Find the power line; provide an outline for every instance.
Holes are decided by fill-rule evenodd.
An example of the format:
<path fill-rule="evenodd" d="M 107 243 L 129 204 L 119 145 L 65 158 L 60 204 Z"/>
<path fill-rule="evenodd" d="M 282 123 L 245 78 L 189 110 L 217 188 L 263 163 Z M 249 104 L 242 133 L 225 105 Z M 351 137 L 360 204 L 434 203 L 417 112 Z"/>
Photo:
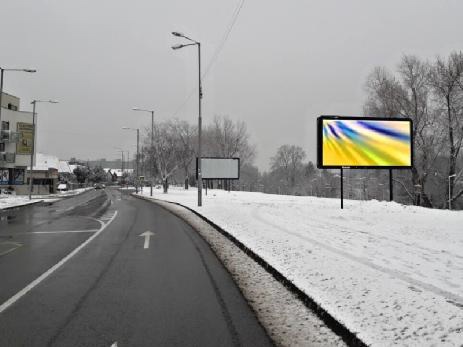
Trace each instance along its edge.
<path fill-rule="evenodd" d="M 209 63 L 201 77 L 202 81 L 207 76 L 213 65 L 217 59 L 230 35 L 236 22 L 241 11 L 244 5 L 245 0 L 241 0 L 237 7 L 236 7 L 229 25 L 222 38 L 221 42 L 218 46 L 213 55 Z M 184 101 L 176 110 L 172 115 L 171 118 L 175 118 L 178 114 L 185 106 L 198 89 L 195 86 L 190 92 Z"/>
<path fill-rule="evenodd" d="M 233 15 L 232 20 L 222 39 L 222 41 L 219 45 L 215 52 L 202 77 L 203 79 L 207 75 L 215 61 L 218 57 L 224 46 L 229 37 L 234 26 L 237 20 L 243 6 L 245 0 L 241 0 L 241 1 L 235 10 L 234 14 Z"/>

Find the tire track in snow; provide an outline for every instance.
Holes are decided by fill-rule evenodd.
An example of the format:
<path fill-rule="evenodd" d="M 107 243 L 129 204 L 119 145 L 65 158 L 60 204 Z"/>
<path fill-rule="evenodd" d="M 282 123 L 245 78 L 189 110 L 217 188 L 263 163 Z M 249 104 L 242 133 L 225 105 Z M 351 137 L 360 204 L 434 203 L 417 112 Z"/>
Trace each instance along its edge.
<path fill-rule="evenodd" d="M 417 289 L 412 286 L 423 288 L 422 289 L 443 297 L 450 303 L 458 307 L 463 309 L 463 297 L 442 289 L 436 286 L 411 278 L 407 274 L 397 270 L 391 270 L 381 266 L 372 263 L 366 258 L 356 256 L 338 249 L 332 246 L 327 245 L 314 239 L 289 230 L 283 226 L 270 222 L 260 215 L 259 207 L 252 209 L 252 216 L 260 222 L 280 231 L 281 231 L 313 244 L 339 256 L 340 256 L 391 276 L 399 279 L 412 285 L 411 290 L 417 291 Z"/>

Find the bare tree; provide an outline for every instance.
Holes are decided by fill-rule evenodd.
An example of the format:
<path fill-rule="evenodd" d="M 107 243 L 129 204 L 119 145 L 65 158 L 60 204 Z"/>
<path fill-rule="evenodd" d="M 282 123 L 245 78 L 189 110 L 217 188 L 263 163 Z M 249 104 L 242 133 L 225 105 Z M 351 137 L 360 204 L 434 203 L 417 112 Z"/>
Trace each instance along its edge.
<path fill-rule="evenodd" d="M 271 168 L 274 173 L 280 173 L 285 179 L 287 184 L 292 188 L 294 188 L 298 179 L 302 176 L 303 170 L 303 161 L 307 155 L 302 148 L 298 146 L 292 145 L 283 145 L 279 147 L 275 156 L 271 158 Z"/>
<path fill-rule="evenodd" d="M 447 190 L 448 195 L 453 202 L 458 198 L 463 195 L 463 189 L 459 192 L 455 194 L 455 179 L 462 176 L 457 174 L 457 164 L 463 140 L 463 92 L 462 88 L 463 68 L 463 53 L 452 52 L 446 61 L 441 58 L 437 58 L 432 68 L 429 81 L 434 91 L 435 96 L 435 100 L 438 106 L 437 111 L 440 115 L 446 130 L 446 138 L 448 153 L 448 173 L 449 184 Z"/>
<path fill-rule="evenodd" d="M 366 89 L 368 95 L 367 100 L 364 106 L 364 113 L 372 116 L 389 118 L 397 116 L 400 112 L 400 105 L 398 102 L 398 95 L 402 94 L 401 86 L 392 73 L 384 67 L 375 67 L 367 78 Z"/>
<path fill-rule="evenodd" d="M 206 128 L 204 136 L 205 138 L 206 155 L 225 157 L 239 157 L 242 165 L 247 164 L 252 164 L 255 156 L 255 148 L 250 144 L 246 124 L 242 121 L 233 122 L 230 118 L 216 116 L 210 125 Z"/>
<path fill-rule="evenodd" d="M 175 128 L 171 122 L 155 123 L 154 130 L 155 134 L 154 139 L 154 151 L 153 153 L 155 162 L 163 184 L 165 194 L 168 190 L 168 179 L 179 167 L 178 155 L 179 151 L 179 142 L 174 130 Z"/>
<path fill-rule="evenodd" d="M 407 185 L 398 178 L 395 179 L 404 189 L 414 204 L 432 207 L 432 201 L 427 193 L 426 186 L 427 179 L 433 168 L 440 153 L 439 143 L 440 139 L 439 128 L 436 128 L 436 118 L 429 106 L 431 93 L 428 81 L 430 73 L 430 65 L 413 56 L 403 56 L 398 68 L 399 80 L 384 68 L 375 68 L 368 78 L 366 86 L 368 97 L 364 107 L 364 112 L 369 115 L 380 117 L 410 117 L 413 122 L 413 133 L 414 165 L 411 171 L 411 187 Z"/>
<path fill-rule="evenodd" d="M 428 82 L 431 70 L 429 64 L 422 61 L 414 56 L 404 56 L 399 66 L 399 71 L 402 81 L 403 94 L 399 94 L 400 113 L 403 116 L 411 118 L 413 122 L 413 146 L 415 153 L 415 163 L 411 170 L 412 176 L 412 182 L 415 194 L 414 200 L 417 205 L 423 205 L 432 207 L 432 202 L 425 189 L 428 176 L 433 173 L 436 164 L 436 160 L 441 153 L 442 147 L 441 148 L 442 129 L 438 125 L 438 119 L 435 112 L 430 107 L 431 89 Z"/>
<path fill-rule="evenodd" d="M 185 189 L 189 189 L 189 177 L 191 170 L 191 164 L 195 156 L 195 145 L 197 137 L 197 128 L 185 121 L 177 120 L 177 119 L 170 123 L 171 129 L 178 142 L 177 159 L 179 166 L 183 169 Z"/>

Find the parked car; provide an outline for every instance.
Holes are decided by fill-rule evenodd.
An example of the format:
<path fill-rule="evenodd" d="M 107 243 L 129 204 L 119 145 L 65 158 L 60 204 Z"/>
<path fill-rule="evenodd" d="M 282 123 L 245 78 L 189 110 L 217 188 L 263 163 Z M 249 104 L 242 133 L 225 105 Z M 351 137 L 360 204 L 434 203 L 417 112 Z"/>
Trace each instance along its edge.
<path fill-rule="evenodd" d="M 59 183 L 61 184 L 58 184 L 57 189 L 58 192 L 61 192 L 68 191 L 68 187 L 67 184 L 63 183 Z"/>

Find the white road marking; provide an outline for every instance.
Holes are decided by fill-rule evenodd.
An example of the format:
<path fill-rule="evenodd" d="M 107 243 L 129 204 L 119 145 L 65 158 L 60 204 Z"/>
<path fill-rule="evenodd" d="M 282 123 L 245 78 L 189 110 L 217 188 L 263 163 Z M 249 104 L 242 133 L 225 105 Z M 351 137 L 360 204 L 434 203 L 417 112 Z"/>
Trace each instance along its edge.
<path fill-rule="evenodd" d="M 22 246 L 22 244 L 20 243 L 10 241 L 6 241 L 4 242 L 0 242 L 0 246 L 5 245 L 9 245 L 10 249 L 9 247 L 6 251 L 0 252 L 0 256 L 6 255 L 7 254 L 13 251 Z"/>
<path fill-rule="evenodd" d="M 117 211 L 116 211 L 111 221 L 103 225 L 97 232 L 90 236 L 90 237 L 52 267 L 13 296 L 4 303 L 0 305 L 0 314 L 7 309 L 26 294 L 47 278 L 62 266 L 82 249 L 86 246 L 94 239 L 103 232 L 110 223 L 114 220 L 117 215 Z"/>
<path fill-rule="evenodd" d="M 103 228 L 104 224 L 100 219 L 97 219 L 92 217 L 84 216 L 80 216 L 83 218 L 89 219 L 97 222 L 100 223 L 100 224 Z"/>
<path fill-rule="evenodd" d="M 72 230 L 50 231 L 46 231 L 30 232 L 25 234 L 52 234 L 71 233 L 90 233 L 97 232 L 100 230 L 98 229 L 91 229 L 89 230 Z"/>
<path fill-rule="evenodd" d="M 113 343 L 110 347 L 118 347 L 118 345 L 117 341 Z"/>
<path fill-rule="evenodd" d="M 147 231 L 139 235 L 140 236 L 145 237 L 144 244 L 144 249 L 148 249 L 149 248 L 150 238 L 155 235 L 154 233 L 150 231 Z"/>

